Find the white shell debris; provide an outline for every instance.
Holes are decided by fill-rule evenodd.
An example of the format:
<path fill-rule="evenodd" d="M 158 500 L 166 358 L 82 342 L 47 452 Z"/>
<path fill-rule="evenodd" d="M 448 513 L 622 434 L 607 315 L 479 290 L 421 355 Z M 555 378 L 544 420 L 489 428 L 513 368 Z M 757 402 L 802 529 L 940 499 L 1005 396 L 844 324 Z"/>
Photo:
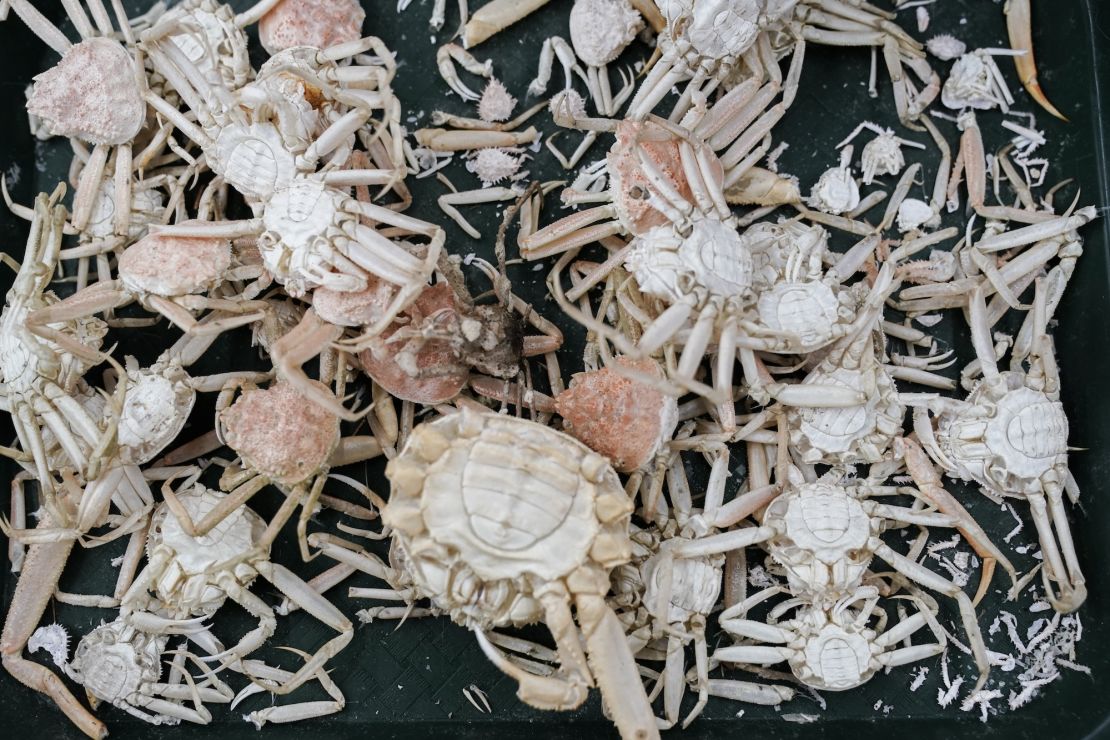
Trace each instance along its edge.
<path fill-rule="evenodd" d="M 42 649 L 49 653 L 54 664 L 59 667 L 64 667 L 68 660 L 68 654 L 69 636 L 66 630 L 62 625 L 56 623 L 38 627 L 27 642 L 27 649 L 30 654 Z"/>
<path fill-rule="evenodd" d="M 819 719 L 819 715 L 801 713 L 791 713 L 781 715 L 781 718 L 785 721 L 800 724 L 816 723 Z"/>
<path fill-rule="evenodd" d="M 930 16 L 926 8 L 920 5 L 916 10 L 916 15 L 917 29 L 919 33 L 924 33 L 928 28 L 930 21 Z"/>

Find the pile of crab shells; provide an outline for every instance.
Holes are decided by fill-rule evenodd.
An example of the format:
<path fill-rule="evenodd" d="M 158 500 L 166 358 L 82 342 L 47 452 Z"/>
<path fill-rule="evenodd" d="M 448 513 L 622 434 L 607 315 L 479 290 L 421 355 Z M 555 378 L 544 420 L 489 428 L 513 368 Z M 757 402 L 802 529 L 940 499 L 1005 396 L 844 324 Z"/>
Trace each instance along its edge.
<path fill-rule="evenodd" d="M 1050 327 L 1096 210 L 1055 207 L 1033 115 L 1009 148 L 987 154 L 977 117 L 1019 106 L 990 50 L 971 50 L 949 35 L 923 44 L 878 7 L 834 0 L 579 0 L 566 4 L 566 34 L 544 42 L 527 110 L 513 118 L 518 99 L 471 50 L 546 3 L 494 1 L 481 6 L 434 56 L 447 87 L 478 114 L 434 112 L 431 127 L 412 131 L 395 85 L 401 61 L 424 51 L 363 33 L 365 10 L 353 0 L 264 0 L 239 12 L 214 0 L 190 0 L 129 19 L 118 3 L 65 3 L 66 32 L 25 0 L 4 3 L 60 61 L 34 79 L 25 104 L 34 134 L 72 140 L 70 181 L 8 208 L 30 228 L 0 320 L 0 391 L 15 432 L 0 450 L 16 467 L 4 530 L 16 583 L 0 646 L 10 676 L 53 701 L 90 738 L 108 733 L 95 705 L 106 703 L 153 724 L 207 723 L 261 694 L 271 701 L 243 717 L 259 727 L 339 713 L 352 689 L 328 674 L 362 621 L 441 617 L 464 627 L 525 703 L 543 710 L 574 710 L 597 688 L 622 738 L 647 738 L 696 718 L 713 697 L 778 708 L 802 692 L 853 690 L 883 670 L 921 671 L 943 659 L 945 704 L 960 691 L 948 675 L 948 646 L 958 644 L 970 670 L 963 707 L 996 711 L 998 652 L 981 605 L 1000 567 L 1008 593 L 1057 612 L 1056 623 L 1020 651 L 1033 657 L 1013 709 L 1073 661 L 1085 583 L 1068 520 L 1080 492 L 1068 467 L 1068 427 Z M 806 45 L 868 48 L 890 71 L 889 100 L 905 131 L 861 122 L 808 190 L 778 167 L 777 126 L 796 107 Z M 301 610 L 329 635 L 282 665 L 262 658 L 282 618 Z M 57 587 L 72 556 L 117 568 L 110 594 L 67 594 Z M 433 172 L 450 188 L 437 204 L 483 250 L 454 239 L 455 227 L 406 214 Z M 110 615 L 82 636 L 43 621 L 52 601 Z M 506 264 L 532 261 L 548 274 L 544 293 L 530 302 L 513 290 Z M 929 332 L 948 310 L 969 326 L 973 352 L 963 357 Z M 976 488 L 1012 513 L 1018 529 L 976 520 L 965 491 Z M 501 202 L 502 229 L 484 237 L 457 208 Z M 529 124 L 537 114 L 584 136 L 569 155 Z M 217 636 L 230 601 L 257 625 L 228 645 Z M 458 152 L 482 186 L 460 192 L 440 172 Z M 372 606 L 349 615 L 328 592 L 348 582 Z M 563 181 L 535 181 L 523 165 L 544 159 L 569 171 Z M 217 373 L 197 374 L 229 337 L 239 346 Z M 254 24 L 269 60 L 253 68 L 246 30 Z M 524 640 L 515 629 L 540 623 L 551 631 L 547 645 Z M 118 347 L 148 347 L 150 335 L 166 340 L 141 361 Z M 255 496 L 278 491 L 276 512 L 261 514 Z M 1019 573 L 1012 554 L 1035 551 L 1037 565 Z M 321 554 L 330 566 L 308 579 L 303 564 Z M 640 75 L 609 67 L 640 53 Z M 285 698 L 311 683 L 327 700 Z M 565 85 L 545 99 L 556 60 Z M 99 546 L 126 542 L 111 566 Z M 466 693 L 477 711 L 491 711 L 484 693 Z M 937 156 L 907 165 L 907 147 Z M 488 80 L 475 93 L 459 71 Z M 1034 99 L 1056 112 L 1027 73 Z M 384 480 L 361 463 L 385 460 Z M 444 3 L 436 3 L 431 25 L 443 27 Z M 1010 30 L 1029 24 L 1018 3 Z M 570 215 L 544 214 L 556 197 Z M 955 60 L 944 83 L 933 65 Z"/>

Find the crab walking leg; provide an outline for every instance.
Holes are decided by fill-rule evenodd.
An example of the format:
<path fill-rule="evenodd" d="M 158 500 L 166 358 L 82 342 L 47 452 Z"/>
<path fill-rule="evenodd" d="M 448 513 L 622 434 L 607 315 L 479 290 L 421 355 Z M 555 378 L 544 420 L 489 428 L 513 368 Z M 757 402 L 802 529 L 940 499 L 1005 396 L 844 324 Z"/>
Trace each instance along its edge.
<path fill-rule="evenodd" d="M 68 38 L 27 0 L 9 0 L 8 5 L 32 32 L 57 53 L 63 56 L 68 52 L 72 45 Z"/>
<path fill-rule="evenodd" d="M 475 628 L 474 633 L 479 645 L 491 663 L 506 675 L 518 682 L 518 697 L 536 707 L 549 710 L 563 710 L 576 708 L 584 702 L 588 694 L 588 687 L 579 680 L 569 679 L 564 676 L 541 676 L 523 669 L 507 658 L 489 639 L 483 630 Z"/>
<path fill-rule="evenodd" d="M 983 569 L 979 587 L 973 603 L 978 604 L 988 588 L 996 564 L 1000 564 L 1010 576 L 1012 583 L 1016 586 L 1018 579 L 1016 570 L 1005 555 L 992 543 L 986 533 L 959 502 L 944 489 L 935 468 L 918 442 L 909 438 L 899 438 L 895 443 L 896 454 L 901 453 L 907 468 L 923 498 L 935 505 L 940 511 L 953 517 L 956 522 L 956 528 L 983 560 Z"/>
<path fill-rule="evenodd" d="M 957 601 L 965 631 L 978 669 L 980 674 L 974 690 L 977 691 L 983 687 L 989 675 L 990 668 L 986 649 L 976 616 L 973 603 L 966 593 L 952 582 L 898 553 L 877 538 L 872 537 L 868 544 L 875 554 L 908 578 L 925 587 L 953 598 Z"/>
<path fill-rule="evenodd" d="M 1042 576 L 1048 600 L 1057 612 L 1066 613 L 1074 611 L 1085 601 L 1087 592 L 1084 578 L 1080 570 L 1070 532 L 1070 527 L 1063 504 L 1061 486 L 1057 480 L 1050 483 L 1046 482 L 1048 505 L 1044 494 L 1039 493 L 1027 495 L 1045 561 Z"/>
<path fill-rule="evenodd" d="M 353 637 L 353 625 L 338 609 L 285 567 L 268 561 L 261 561 L 254 566 L 263 577 L 304 610 L 341 634 L 326 643 L 287 681 L 276 687 L 267 687 L 271 692 L 281 694 L 290 693 L 310 679 L 333 657 L 343 650 Z"/>
<path fill-rule="evenodd" d="M 596 593 L 575 593 L 575 599 L 578 621 L 584 634 L 591 668 L 605 705 L 624 740 L 646 740 L 660 737 L 654 716 L 637 671 L 636 664 L 621 624 L 602 596 Z M 607 591 L 609 587 L 607 578 L 603 584 L 595 584 L 599 592 Z"/>
<path fill-rule="evenodd" d="M 271 347 L 271 356 L 278 375 L 292 384 L 298 392 L 330 412 L 348 421 L 361 419 L 365 412 L 348 410 L 325 386 L 310 381 L 302 368 L 305 362 L 317 355 L 341 336 L 343 328 L 321 320 L 310 306 L 299 323 Z"/>
<path fill-rule="evenodd" d="M 987 253 L 1002 251 L 1035 243 L 1071 232 L 1083 226 L 1098 216 L 1097 208 L 1089 206 L 1076 211 L 1073 215 L 1060 217 L 1012 230 L 984 237 L 975 246 L 981 252 Z"/>
<path fill-rule="evenodd" d="M 29 548 L 0 637 L 0 655 L 4 668 L 17 680 L 32 689 L 50 697 L 78 728 L 88 736 L 98 740 L 107 736 L 107 728 L 79 703 L 57 675 L 42 665 L 25 659 L 22 654 L 27 641 L 39 623 L 74 545 L 73 538 L 55 542 L 32 544 Z M 49 529 L 56 525 L 48 513 L 40 518 L 37 528 Z"/>

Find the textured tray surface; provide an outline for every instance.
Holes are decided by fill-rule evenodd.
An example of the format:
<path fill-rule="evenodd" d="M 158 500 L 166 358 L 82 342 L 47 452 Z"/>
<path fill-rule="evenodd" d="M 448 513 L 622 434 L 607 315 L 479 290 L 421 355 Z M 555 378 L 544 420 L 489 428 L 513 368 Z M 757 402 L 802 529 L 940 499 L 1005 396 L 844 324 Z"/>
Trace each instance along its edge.
<path fill-rule="evenodd" d="M 821 722 L 802 726 L 783 721 L 774 710 L 713 700 L 687 735 L 704 738 L 757 732 L 761 737 L 887 736 L 900 731 L 922 738 L 972 734 L 1000 737 L 1086 737 L 1106 722 L 1108 708 L 1099 682 L 1110 670 L 1110 576 L 1110 505 L 1100 490 L 1110 468 L 1110 403 L 1103 383 L 1110 372 L 1110 335 L 1106 221 L 1085 229 L 1085 253 L 1060 310 L 1055 334 L 1064 381 L 1064 403 L 1071 421 L 1070 444 L 1090 451 L 1073 454 L 1072 467 L 1084 495 L 1073 526 L 1092 594 L 1081 612 L 1085 635 L 1077 658 L 1093 670 L 1094 679 L 1070 671 L 1028 706 L 979 725 L 978 714 L 940 709 L 935 702 L 940 670 L 935 659 L 922 689 L 909 693 L 910 672 L 898 670 L 846 695 L 826 694 L 828 709 L 821 712 L 809 698 L 797 699 L 781 711 L 821 714 Z M 514 685 L 490 666 L 468 633 L 443 619 L 359 625 L 354 642 L 332 665 L 332 677 L 347 695 L 346 711 L 308 724 L 265 728 L 272 737 L 308 733 L 329 737 L 522 737 L 612 734 L 595 694 L 580 711 L 557 715 L 534 712 L 514 698 Z M 1110 81 L 1100 47 L 1110 28 L 1107 5 L 1096 0 L 1035 2 L 1035 41 L 1044 89 L 1072 122 L 1065 125 L 1040 113 L 1037 120 L 1049 138 L 1050 182 L 1074 176 L 1082 188 L 1084 204 L 1106 205 L 1106 158 L 1099 84 Z M 879 100 L 866 96 L 869 55 L 861 50 L 840 51 L 809 47 L 798 100 L 774 135 L 791 146 L 779 161 L 784 170 L 799 175 L 804 188 L 837 159 L 833 146 L 862 119 L 894 125 L 888 82 L 881 72 Z M 13 198 L 25 203 L 65 175 L 69 154 L 65 144 L 37 145 L 29 134 L 22 110 L 23 90 L 32 75 L 54 63 L 55 57 L 15 19 L 0 25 L 0 86 L 7 104 L 0 108 L 0 171 L 7 172 Z M 426 24 L 432 0 L 420 0 L 398 17 L 392 0 L 369 1 L 365 33 L 379 35 L 399 56 L 397 88 L 410 129 L 425 125 L 433 108 L 470 116 L 473 110 L 449 93 L 435 71 L 434 52 L 446 33 L 433 42 Z M 545 10 L 476 49 L 478 57 L 494 59 L 496 74 L 519 96 L 533 75 L 540 45 L 548 34 L 566 34 L 565 19 L 571 0 L 555 0 Z M 1001 4 L 978 0 L 944 0 L 928 7 L 933 19 L 928 35 L 949 31 L 974 46 L 1006 46 Z M 53 704 L 0 673 L 0 717 L 12 738 L 22 733 L 53 737 L 77 734 Z M 266 699 L 254 697 L 234 714 L 216 706 L 213 725 L 155 729 L 107 705 L 98 709 L 114 736 L 253 737 L 256 731 L 238 715 L 264 706 Z M 416 198 L 411 214 L 447 225 L 450 251 L 492 257 L 492 237 L 501 218 L 498 207 L 467 209 L 466 216 L 487 238 L 472 241 L 443 216 L 434 203 L 444 187 L 432 178 L 408 181 Z M 565 372 L 579 367 L 580 335 L 543 296 L 546 270 L 526 265 L 509 270 L 516 290 L 569 333 L 560 357 Z M 64 590 L 85 593 L 109 592 L 115 576 L 106 561 L 122 552 L 119 545 L 76 554 L 61 583 Z M 272 644 L 258 656 L 295 668 L 294 658 L 271 647 L 285 644 L 313 650 L 331 636 L 320 624 L 300 613 L 281 619 Z M 244 333 L 222 342 L 196 367 L 195 375 L 235 367 L 263 366 Z M 1010 530 L 1010 517 L 970 490 L 962 498 L 996 538 Z M 111 614 L 52 605 L 47 614 L 81 635 Z M 128 335 L 120 350 L 150 360 L 146 346 L 168 344 L 164 326 Z M 26 227 L 0 208 L 0 235 L 5 251 L 21 256 Z M 242 612 L 226 606 L 216 621 L 219 635 L 240 635 L 251 626 Z M 321 561 L 301 566 L 288 536 L 277 543 L 276 556 L 307 577 L 325 567 Z M 183 439 L 201 433 L 211 424 L 212 398 L 201 399 Z M 966 332 L 949 317 L 936 332 L 940 339 L 966 352 Z M 530 167 L 534 178 L 548 180 L 565 176 L 545 150 Z M 488 693 L 493 715 L 478 714 L 461 693 L 471 683 Z M 997 111 L 980 117 L 990 152 L 1000 145 Z M 999 60 L 1022 111 L 1033 109 L 1007 61 Z M 353 472 L 384 493 L 381 464 L 371 464 Z M 444 171 L 459 187 L 470 188 L 476 181 L 458 161 Z M 366 605 L 345 599 L 342 586 L 331 597 L 348 615 Z M 277 508 L 278 496 L 273 492 L 259 496 L 258 509 L 265 515 Z M 1003 579 L 998 576 L 983 613 L 998 609 Z M 16 580 L 6 572 L 0 579 L 6 609 Z M 932 147 L 922 158 L 930 188 L 936 159 Z M 620 62 L 630 64 L 647 56 L 638 44 Z M 547 134 L 555 130 L 545 113 L 533 120 Z M 13 437 L 7 419 L 0 421 L 0 442 Z M 601 157 L 609 142 L 602 136 L 589 158 Z M 311 688 L 292 695 L 294 699 L 324 698 Z M 42 2 L 43 11 L 58 18 L 60 4 Z M 561 134 L 563 149 L 577 142 L 577 133 Z M 0 272 L 0 291 L 10 287 L 10 272 Z M 355 577 L 350 585 L 372 585 L 370 577 Z M 146 1 L 125 3 L 129 10 L 146 9 Z M 454 28 L 456 10 L 449 6 L 447 28 Z M 1014 563 L 1024 572 L 1033 561 L 1019 558 Z M 877 702 L 893 707 L 887 715 L 874 709 Z M 952 142 L 956 137 L 950 124 L 940 124 Z M 5 482 L 15 468 L 2 460 Z M 255 589 L 275 604 L 276 600 L 263 586 Z M 928 143 L 927 135 L 898 134 Z M 833 247 L 842 249 L 849 242 L 837 237 Z M 545 219 L 558 211 L 550 200 Z"/>

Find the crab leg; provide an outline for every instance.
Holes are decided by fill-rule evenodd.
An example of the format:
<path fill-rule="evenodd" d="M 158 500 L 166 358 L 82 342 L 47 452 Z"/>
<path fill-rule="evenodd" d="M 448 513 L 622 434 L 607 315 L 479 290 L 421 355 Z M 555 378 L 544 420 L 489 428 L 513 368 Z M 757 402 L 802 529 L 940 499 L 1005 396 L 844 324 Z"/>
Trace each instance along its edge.
<path fill-rule="evenodd" d="M 1069 121 L 1047 98 L 1038 81 L 1031 34 L 1031 0 L 1007 0 L 1004 9 L 1011 48 L 1019 54 L 1014 56 L 1015 67 L 1021 83 L 1037 103 L 1052 115 L 1064 121 Z"/>
<path fill-rule="evenodd" d="M 67 539 L 57 542 L 31 544 L 0 636 L 0 657 L 5 668 L 13 677 L 25 685 L 50 697 L 78 728 L 88 736 L 97 740 L 108 736 L 107 728 L 81 705 L 59 678 L 47 668 L 24 658 L 23 649 L 43 614 L 73 548 L 75 540 Z M 48 513 L 40 518 L 37 528 L 52 528 L 56 525 Z"/>
<path fill-rule="evenodd" d="M 995 565 L 1000 563 L 1010 576 L 1012 583 L 1016 585 L 1018 580 L 1016 570 L 1005 555 L 992 543 L 987 535 L 961 504 L 943 488 L 938 474 L 922 448 L 914 439 L 900 437 L 895 443 L 896 455 L 900 452 L 909 471 L 924 499 L 936 506 L 938 510 L 953 517 L 956 528 L 983 559 L 983 569 L 979 587 L 972 604 L 978 604 L 986 592 L 992 578 Z"/>

